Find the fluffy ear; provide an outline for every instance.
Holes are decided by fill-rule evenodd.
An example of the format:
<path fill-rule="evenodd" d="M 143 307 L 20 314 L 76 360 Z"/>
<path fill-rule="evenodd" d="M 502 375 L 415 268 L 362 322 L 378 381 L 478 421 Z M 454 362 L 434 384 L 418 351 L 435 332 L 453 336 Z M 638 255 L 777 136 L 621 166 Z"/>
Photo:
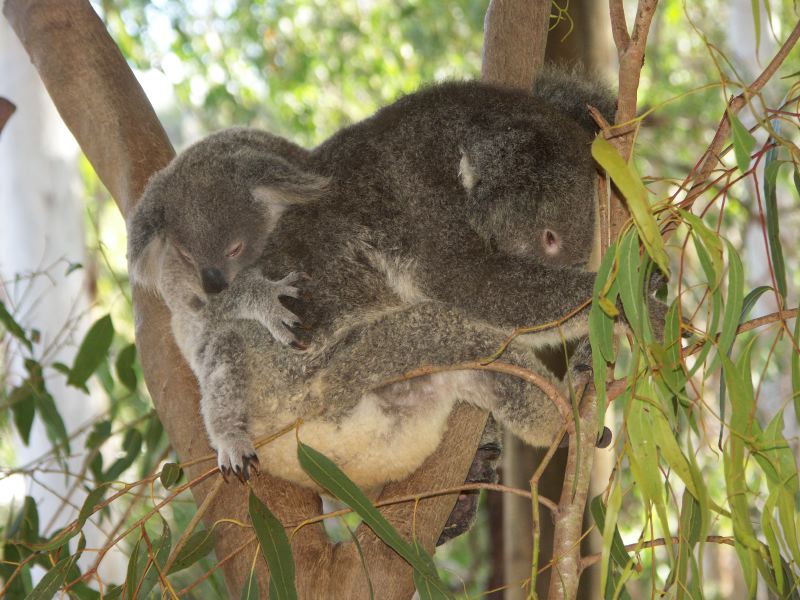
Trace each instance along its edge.
<path fill-rule="evenodd" d="M 131 283 L 147 288 L 156 289 L 159 275 L 161 258 L 165 242 L 165 215 L 163 197 L 157 186 L 150 182 L 128 221 L 128 254 L 129 276 Z"/>
<path fill-rule="evenodd" d="M 471 191 L 475 185 L 479 182 L 480 178 L 470 160 L 466 151 L 462 148 L 460 148 L 461 156 L 458 175 L 461 182 L 467 192 Z"/>
<path fill-rule="evenodd" d="M 251 191 L 253 198 L 264 206 L 268 216 L 268 220 L 271 228 L 289 207 L 315 201 L 322 197 L 326 191 L 329 183 L 329 178 L 312 173 L 307 172 L 287 163 L 286 170 L 280 173 L 270 173 L 272 181 L 256 185 Z"/>

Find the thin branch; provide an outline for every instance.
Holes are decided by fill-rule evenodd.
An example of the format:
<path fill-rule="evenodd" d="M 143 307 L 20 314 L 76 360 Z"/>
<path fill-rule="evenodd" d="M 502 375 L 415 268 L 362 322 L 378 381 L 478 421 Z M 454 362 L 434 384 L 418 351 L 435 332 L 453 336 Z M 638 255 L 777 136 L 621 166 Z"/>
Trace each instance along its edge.
<path fill-rule="evenodd" d="M 760 91 L 778 70 L 800 38 L 800 21 L 798 21 L 789 36 L 764 70 L 743 92 L 731 99 L 722 117 L 714 137 L 701 158 L 699 169 L 689 174 L 681 186 L 685 190 L 691 181 L 695 181 L 681 204 L 690 203 L 705 191 L 705 183 L 713 170 L 719 162 L 720 153 L 730 135 L 731 128 L 730 115 L 737 115 L 747 103 L 750 97 Z"/>
<path fill-rule="evenodd" d="M 624 546 L 625 550 L 629 552 L 639 549 L 643 549 L 654 548 L 663 546 L 667 543 L 664 538 L 660 538 L 653 540 L 630 544 Z M 735 537 L 710 535 L 706 537 L 706 542 L 722 544 L 733 546 L 735 545 Z M 602 557 L 602 552 L 585 556 L 581 560 L 581 571 L 600 561 Z M 672 544 L 679 544 L 682 540 L 677 537 L 672 537 Z"/>

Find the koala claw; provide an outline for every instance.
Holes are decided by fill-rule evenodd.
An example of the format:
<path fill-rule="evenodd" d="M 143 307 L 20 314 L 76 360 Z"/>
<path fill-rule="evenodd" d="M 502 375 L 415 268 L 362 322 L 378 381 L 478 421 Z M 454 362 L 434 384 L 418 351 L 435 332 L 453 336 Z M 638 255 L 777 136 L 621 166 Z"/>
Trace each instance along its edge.
<path fill-rule="evenodd" d="M 295 335 L 289 328 L 301 326 L 301 321 L 293 312 L 280 303 L 279 297 L 301 298 L 304 291 L 295 285 L 308 280 L 309 276 L 302 272 L 292 272 L 281 280 L 275 281 L 268 281 L 268 300 L 261 304 L 262 308 L 257 315 L 257 319 L 268 329 L 273 337 L 282 344 L 297 347 L 298 342 Z"/>
<path fill-rule="evenodd" d="M 259 461 L 254 448 L 246 435 L 242 435 L 225 439 L 217 445 L 218 459 L 218 466 L 224 480 L 228 482 L 228 475 L 232 473 L 242 483 L 250 479 L 251 472 L 258 472 L 260 468 Z"/>

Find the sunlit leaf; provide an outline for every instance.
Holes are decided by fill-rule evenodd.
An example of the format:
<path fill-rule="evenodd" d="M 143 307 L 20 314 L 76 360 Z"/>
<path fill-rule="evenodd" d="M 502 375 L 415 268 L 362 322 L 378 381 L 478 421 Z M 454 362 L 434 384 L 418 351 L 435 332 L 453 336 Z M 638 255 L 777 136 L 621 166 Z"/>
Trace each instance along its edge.
<path fill-rule="evenodd" d="M 641 258 L 639 251 L 638 237 L 635 231 L 631 230 L 621 239 L 618 255 L 618 265 L 617 280 L 619 287 L 619 294 L 622 301 L 625 319 L 638 340 L 644 340 L 643 325 L 645 304 L 641 282 L 641 275 L 639 270 Z"/>
<path fill-rule="evenodd" d="M 664 274 L 669 275 L 669 262 L 657 223 L 648 200 L 648 193 L 640 177 L 635 172 L 631 165 L 624 160 L 615 147 L 602 136 L 597 136 L 592 145 L 592 154 L 595 159 L 608 174 L 627 201 L 630 212 L 639 235 L 648 253 Z"/>
<path fill-rule="evenodd" d="M 297 592 L 295 586 L 295 567 L 290 545 L 283 526 L 262 501 L 250 489 L 249 496 L 249 514 L 263 554 L 270 571 L 270 600 L 288 600 L 297 598 Z"/>

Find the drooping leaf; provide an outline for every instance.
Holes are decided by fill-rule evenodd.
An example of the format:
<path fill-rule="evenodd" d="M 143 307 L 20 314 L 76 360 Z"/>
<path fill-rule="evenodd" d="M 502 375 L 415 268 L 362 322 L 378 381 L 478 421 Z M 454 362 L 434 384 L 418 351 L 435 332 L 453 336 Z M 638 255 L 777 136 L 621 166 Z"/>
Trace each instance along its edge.
<path fill-rule="evenodd" d="M 11 391 L 8 398 L 8 402 L 10 406 L 17 431 L 26 446 L 29 444 L 30 434 L 35 413 L 35 398 L 30 385 L 26 381 Z"/>
<path fill-rule="evenodd" d="M 134 344 L 130 344 L 121 350 L 117 357 L 115 365 L 118 379 L 131 391 L 135 391 L 137 387 L 137 379 L 135 371 L 133 367 L 136 357 L 136 348 Z"/>
<path fill-rule="evenodd" d="M 67 383 L 72 386 L 84 389 L 89 378 L 106 358 L 112 342 L 114 334 L 113 324 L 109 314 L 97 320 L 90 328 L 81 344 L 70 372 Z"/>
<path fill-rule="evenodd" d="M 147 560 L 144 565 L 143 575 L 139 589 L 139 598 L 145 598 L 149 597 L 150 592 L 160 579 L 159 571 L 163 575 L 163 568 L 169 555 L 171 546 L 171 531 L 167 522 L 162 518 L 162 531 L 160 536 L 151 542 L 152 551 L 145 546 L 142 550 L 146 550 Z"/>
<path fill-rule="evenodd" d="M 260 600 L 260 596 L 256 569 L 252 568 L 246 582 L 243 586 L 241 591 L 240 600 Z"/>
<path fill-rule="evenodd" d="M 592 145 L 592 154 L 595 159 L 609 175 L 614 183 L 626 199 L 634 223 L 647 252 L 665 275 L 669 276 L 669 262 L 657 223 L 648 200 L 648 193 L 640 177 L 635 172 L 632 166 L 624 160 L 615 147 L 602 136 L 597 136 Z"/>
<path fill-rule="evenodd" d="M 613 339 L 614 320 L 602 308 L 600 304 L 600 297 L 605 284 L 609 280 L 614 265 L 616 253 L 616 244 L 612 244 L 607 250 L 603 257 L 598 271 L 593 294 L 593 300 L 589 314 L 589 337 L 593 349 L 592 358 L 593 375 L 597 398 L 598 414 L 598 422 L 601 426 L 604 422 L 607 397 L 605 382 L 606 376 L 606 364 L 615 362 Z M 604 298 L 613 305 L 616 301 L 618 293 L 618 285 L 615 280 L 609 288 Z"/>
<path fill-rule="evenodd" d="M 4 303 L 0 300 L 0 322 L 11 335 L 17 339 L 31 352 L 33 348 L 32 343 L 27 337 L 23 328 L 22 328 L 8 311 Z"/>
<path fill-rule="evenodd" d="M 298 459 L 303 469 L 314 481 L 356 512 L 378 537 L 393 549 L 428 580 L 434 588 L 450 597 L 447 586 L 442 582 L 435 570 L 431 570 L 428 563 L 420 559 L 413 548 L 380 513 L 358 487 L 328 458 L 306 444 L 298 443 Z"/>
<path fill-rule="evenodd" d="M 51 600 L 64 583 L 68 573 L 77 559 L 77 556 L 68 556 L 58 562 L 45 574 L 37 585 L 26 598 L 25 600 Z"/>
<path fill-rule="evenodd" d="M 126 452 L 123 456 L 115 461 L 102 476 L 104 481 L 110 481 L 118 479 L 122 472 L 132 465 L 135 460 L 139 457 L 143 440 L 142 435 L 136 428 L 130 428 L 125 434 L 123 440 L 122 449 Z"/>
<path fill-rule="evenodd" d="M 764 194 L 766 229 L 772 265 L 778 291 L 785 300 L 787 292 L 787 281 L 786 270 L 780 235 L 780 228 L 779 224 L 781 216 L 777 206 L 777 188 L 776 181 L 780 163 L 776 161 L 777 153 L 773 147 L 766 155 L 763 188 Z"/>
<path fill-rule="evenodd" d="M 214 547 L 214 536 L 212 531 L 204 530 L 192 532 L 183 548 L 179 551 L 177 556 L 170 569 L 169 574 L 177 572 L 189 567 L 210 553 Z"/>
<path fill-rule="evenodd" d="M 419 595 L 420 600 L 449 600 L 452 596 L 447 592 L 443 591 L 419 571 L 415 569 L 413 572 L 413 579 Z M 435 566 L 432 559 L 420 544 L 415 540 L 413 546 L 419 560 L 426 563 L 428 570 L 435 570 Z"/>
<path fill-rule="evenodd" d="M 732 127 L 734 151 L 738 168 L 742 174 L 746 173 L 748 169 L 752 152 L 756 142 L 755 138 L 741 122 L 735 114 L 729 111 L 728 114 Z"/>
<path fill-rule="evenodd" d="M 270 571 L 270 600 L 292 600 L 297 598 L 297 592 L 295 586 L 295 568 L 290 545 L 283 526 L 262 501 L 250 489 L 249 496 L 249 512 L 261 549 Z"/>
<path fill-rule="evenodd" d="M 643 299 L 643 290 L 640 284 L 641 276 L 639 269 L 641 260 L 639 249 L 638 237 L 635 230 L 631 230 L 622 239 L 619 246 L 617 280 L 619 287 L 619 294 L 622 301 L 625 319 L 636 337 L 640 341 L 644 340 L 643 327 L 645 305 Z"/>

